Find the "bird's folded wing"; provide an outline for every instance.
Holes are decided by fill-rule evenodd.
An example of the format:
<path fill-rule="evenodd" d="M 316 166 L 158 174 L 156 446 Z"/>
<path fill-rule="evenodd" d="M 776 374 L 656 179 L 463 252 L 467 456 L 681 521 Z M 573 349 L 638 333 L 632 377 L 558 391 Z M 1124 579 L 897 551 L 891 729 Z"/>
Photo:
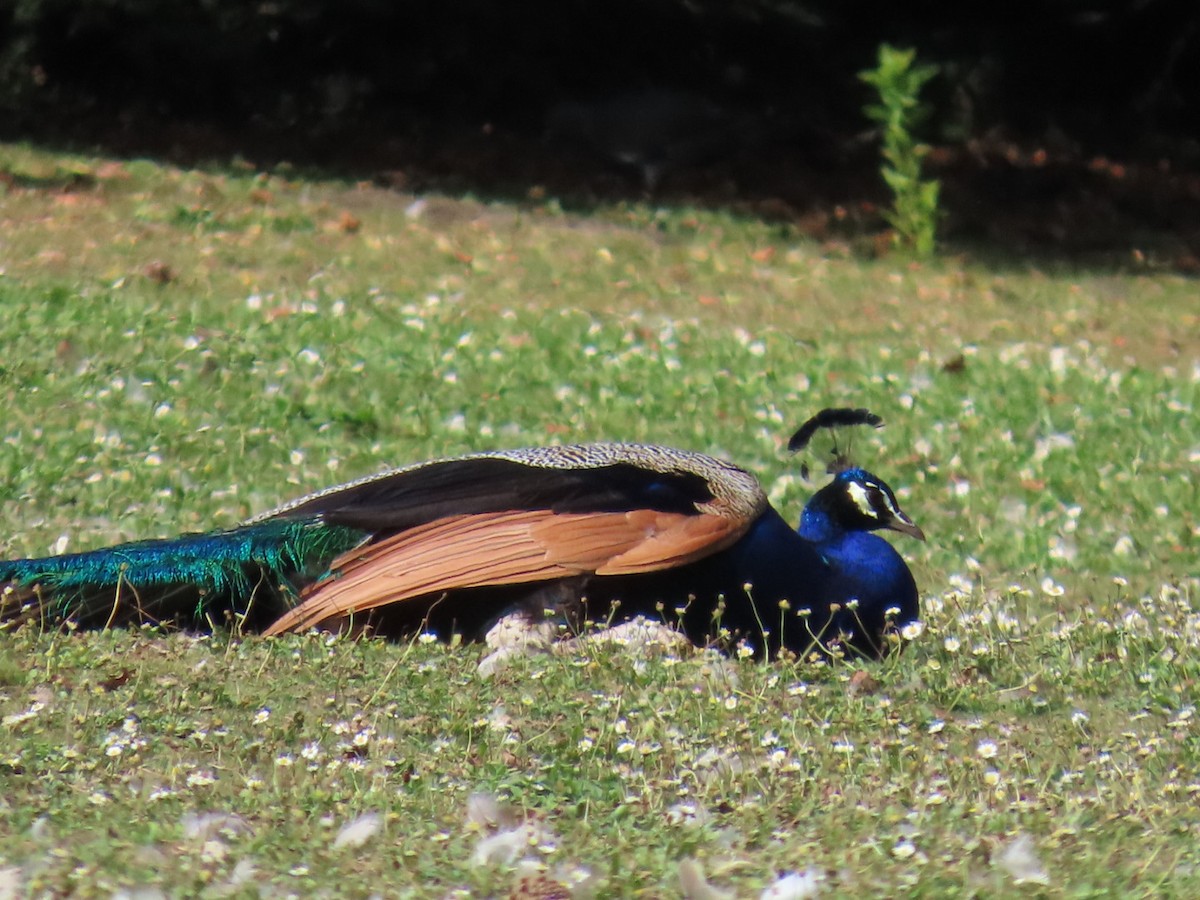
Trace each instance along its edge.
<path fill-rule="evenodd" d="M 466 588 L 544 581 L 583 574 L 620 575 L 661 570 L 697 560 L 730 546 L 748 529 L 751 521 L 730 517 L 639 509 L 620 512 L 559 513 L 548 510 L 526 510 L 450 516 L 408 529 L 346 553 L 332 564 L 329 575 L 302 593 L 300 604 L 267 628 L 267 634 L 305 631 L 326 621 L 433 594 Z"/>
<path fill-rule="evenodd" d="M 606 512 L 646 509 L 691 515 L 701 513 L 753 520 L 768 506 L 766 497 L 756 479 L 744 470 L 705 455 L 649 445 L 629 444 L 589 444 L 501 451 L 433 461 L 395 469 L 312 494 L 251 520 L 255 523 L 280 518 L 307 519 L 318 516 L 327 524 L 380 533 L 396 533 L 455 516 L 526 510 L 552 510 L 558 514 Z"/>

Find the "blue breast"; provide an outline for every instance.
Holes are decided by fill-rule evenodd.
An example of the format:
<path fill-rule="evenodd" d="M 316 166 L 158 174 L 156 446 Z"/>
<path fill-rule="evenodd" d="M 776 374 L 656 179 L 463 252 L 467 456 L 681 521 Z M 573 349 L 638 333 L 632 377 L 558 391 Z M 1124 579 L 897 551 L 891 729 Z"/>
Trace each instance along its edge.
<path fill-rule="evenodd" d="M 800 532 L 793 529 L 773 510 L 759 520 L 745 538 L 729 552 L 730 563 L 754 584 L 754 598 L 759 609 L 775 608 L 785 598 L 792 610 L 781 618 L 787 646 L 797 647 L 809 635 L 823 640 L 843 633 L 857 649 L 870 654 L 878 653 L 878 637 L 889 623 L 902 626 L 919 616 L 917 588 L 909 568 L 889 542 L 869 532 L 843 530 L 823 516 L 807 514 Z"/>
<path fill-rule="evenodd" d="M 769 508 L 735 545 L 697 563 L 659 573 L 590 580 L 585 589 L 589 605 L 599 610 L 618 600 L 621 617 L 641 613 L 679 623 L 692 639 L 702 644 L 720 631 L 735 640 L 743 639 L 758 652 L 777 653 L 782 644 L 796 650 L 843 634 L 861 652 L 876 656 L 888 609 L 894 607 L 898 613 L 889 620 L 901 625 L 918 617 L 916 585 L 905 563 L 888 542 L 868 532 L 843 530 L 831 526 L 805 535 L 790 526 L 775 510 Z"/>

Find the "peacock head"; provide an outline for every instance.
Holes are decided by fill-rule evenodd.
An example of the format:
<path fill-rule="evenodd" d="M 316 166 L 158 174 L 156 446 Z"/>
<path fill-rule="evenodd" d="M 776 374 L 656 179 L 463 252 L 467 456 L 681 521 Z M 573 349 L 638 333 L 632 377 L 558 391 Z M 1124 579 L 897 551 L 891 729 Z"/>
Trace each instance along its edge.
<path fill-rule="evenodd" d="M 861 468 L 847 468 L 837 473 L 832 481 L 815 494 L 806 507 L 802 526 L 810 529 L 822 526 L 848 531 L 894 530 L 925 541 L 925 534 L 898 505 L 893 490 L 880 478 Z"/>

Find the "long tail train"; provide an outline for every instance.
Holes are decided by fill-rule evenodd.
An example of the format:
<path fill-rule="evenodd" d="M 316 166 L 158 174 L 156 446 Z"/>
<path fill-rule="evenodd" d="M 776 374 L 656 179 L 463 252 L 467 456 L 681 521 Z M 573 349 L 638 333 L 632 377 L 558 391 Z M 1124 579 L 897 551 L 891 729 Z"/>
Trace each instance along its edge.
<path fill-rule="evenodd" d="M 271 520 L 230 530 L 129 543 L 82 553 L 0 562 L 0 623 L 6 626 L 29 622 L 52 623 L 69 622 L 83 629 L 145 623 L 195 630 L 236 623 L 257 631 L 294 606 L 303 587 L 326 573 L 329 560 L 361 543 L 369 534 L 358 530 L 327 525 L 317 520 Z"/>

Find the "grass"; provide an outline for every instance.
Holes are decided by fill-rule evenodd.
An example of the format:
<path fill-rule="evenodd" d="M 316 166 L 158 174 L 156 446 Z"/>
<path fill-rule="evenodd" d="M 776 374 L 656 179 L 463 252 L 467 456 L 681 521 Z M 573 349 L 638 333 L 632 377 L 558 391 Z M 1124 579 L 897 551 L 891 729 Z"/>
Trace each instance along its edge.
<path fill-rule="evenodd" d="M 575 215 L 542 198 L 515 207 L 239 168 L 190 171 L 2 146 L 0 170 L 11 176 L 0 200 L 0 554 L 21 556 L 233 524 L 298 494 L 400 462 L 485 448 L 608 438 L 658 441 L 726 456 L 758 473 L 779 507 L 794 516 L 811 490 L 780 447 L 797 423 L 824 404 L 865 405 L 885 415 L 886 429 L 856 442 L 856 457 L 888 480 L 931 541 L 896 540 L 922 585 L 927 629 L 903 654 L 861 674 L 850 665 L 766 665 L 694 655 L 634 658 L 611 648 L 529 660 L 482 680 L 473 646 L 121 634 L 0 634 L 0 893 L 160 896 L 504 896 L 532 873 L 601 896 L 679 896 L 681 862 L 698 859 L 713 888 L 755 897 L 783 872 L 808 873 L 831 895 L 1194 896 L 1200 888 L 1197 574 L 1200 336 L 1191 283 L 1132 262 L 1130 272 L 1051 271 L 949 258 L 919 266 L 855 259 L 841 241 L 816 244 L 787 229 L 714 212 L 623 205 Z"/>

